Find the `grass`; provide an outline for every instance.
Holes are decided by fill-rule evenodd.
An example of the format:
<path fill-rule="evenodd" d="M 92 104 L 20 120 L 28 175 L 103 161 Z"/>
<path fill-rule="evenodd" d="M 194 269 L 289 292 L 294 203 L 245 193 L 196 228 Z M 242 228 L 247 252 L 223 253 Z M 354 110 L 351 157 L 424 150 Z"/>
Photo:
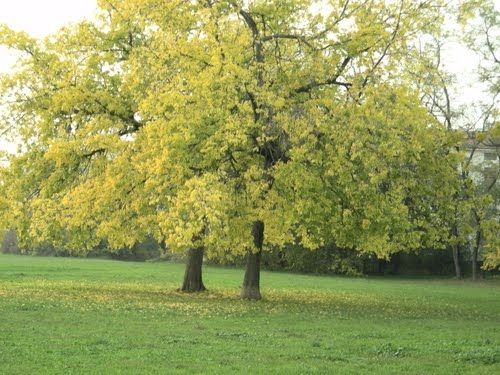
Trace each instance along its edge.
<path fill-rule="evenodd" d="M 164 263 L 133 263 L 93 259 L 50 258 L 6 255 L 0 255 L 0 374 L 45 374 L 232 373 L 293 374 L 320 373 L 355 374 L 500 374 L 500 280 L 492 280 L 475 283 L 441 279 L 359 278 L 328 277 L 262 272 L 263 300 L 256 302 L 238 300 L 238 293 L 243 274 L 241 270 L 205 267 L 204 279 L 209 292 L 190 296 L 176 292 L 183 273 L 183 265 Z"/>

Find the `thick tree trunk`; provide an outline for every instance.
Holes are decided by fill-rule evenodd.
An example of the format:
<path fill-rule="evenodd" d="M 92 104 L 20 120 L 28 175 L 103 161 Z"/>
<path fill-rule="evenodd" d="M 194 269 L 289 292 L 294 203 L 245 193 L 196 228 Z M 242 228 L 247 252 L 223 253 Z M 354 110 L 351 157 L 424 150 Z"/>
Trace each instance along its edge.
<path fill-rule="evenodd" d="M 203 252 L 204 254 L 203 248 L 197 248 L 195 249 L 190 249 L 187 253 L 186 268 L 183 282 L 182 286 L 180 290 L 184 292 L 200 292 L 206 290 L 202 280 L 202 274 Z"/>
<path fill-rule="evenodd" d="M 258 300 L 261 299 L 260 286 L 260 266 L 264 233 L 264 223 L 261 221 L 256 221 L 253 225 L 252 231 L 254 239 L 254 244 L 258 251 L 256 252 L 248 251 L 246 267 L 243 285 L 241 291 L 241 298 L 246 299 Z"/>
<path fill-rule="evenodd" d="M 462 273 L 460 263 L 460 247 L 457 243 L 456 245 L 453 245 L 453 250 L 452 248 L 453 254 L 453 258 L 455 270 L 456 277 L 457 279 L 461 279 L 462 277 Z"/>

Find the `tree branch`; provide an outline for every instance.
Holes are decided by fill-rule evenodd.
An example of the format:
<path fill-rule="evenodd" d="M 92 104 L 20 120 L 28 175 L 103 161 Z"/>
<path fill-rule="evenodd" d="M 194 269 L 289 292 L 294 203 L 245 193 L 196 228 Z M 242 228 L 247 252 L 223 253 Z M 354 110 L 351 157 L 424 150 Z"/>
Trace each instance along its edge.
<path fill-rule="evenodd" d="M 295 93 L 301 93 L 308 92 L 315 88 L 327 85 L 335 85 L 342 86 L 348 88 L 353 85 L 350 83 L 338 81 L 338 79 L 342 73 L 345 69 L 352 58 L 348 55 L 342 62 L 336 74 L 332 77 L 326 80 L 321 82 L 313 81 L 294 90 Z"/>

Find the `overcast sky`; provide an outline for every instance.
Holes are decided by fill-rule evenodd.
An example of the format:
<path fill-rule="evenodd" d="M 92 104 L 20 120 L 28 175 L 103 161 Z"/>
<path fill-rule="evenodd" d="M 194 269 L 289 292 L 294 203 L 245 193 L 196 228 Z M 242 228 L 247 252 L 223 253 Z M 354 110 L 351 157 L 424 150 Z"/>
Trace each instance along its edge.
<path fill-rule="evenodd" d="M 17 30 L 24 30 L 35 36 L 41 37 L 56 31 L 60 27 L 70 22 L 76 22 L 86 17 L 91 17 L 94 13 L 97 6 L 95 0 L 0 0 L 0 23 L 5 23 Z"/>
<path fill-rule="evenodd" d="M 84 18 L 90 18 L 95 12 L 96 6 L 96 0 L 0 0 L 0 24 L 6 24 L 10 27 L 18 31 L 25 31 L 33 36 L 42 37 L 55 32 L 61 27 L 69 23 L 76 22 Z M 14 57 L 4 47 L 0 47 L 0 72 L 7 72 L 9 68 L 15 61 Z"/>

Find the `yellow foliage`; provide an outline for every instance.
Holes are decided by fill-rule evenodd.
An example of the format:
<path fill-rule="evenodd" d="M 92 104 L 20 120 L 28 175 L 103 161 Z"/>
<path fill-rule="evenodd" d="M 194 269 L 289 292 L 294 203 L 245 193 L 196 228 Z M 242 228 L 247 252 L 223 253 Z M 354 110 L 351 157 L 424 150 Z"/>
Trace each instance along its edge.
<path fill-rule="evenodd" d="M 19 120 L 14 124 L 27 152 L 12 158 L 5 201 L 15 201 L 10 210 L 24 237 L 36 241 L 59 241 L 75 251 L 88 251 L 103 238 L 113 247 L 130 246 L 151 234 L 175 252 L 202 245 L 211 257 L 240 254 L 253 247 L 252 223 L 258 220 L 265 222 L 265 248 L 280 247 L 295 241 L 312 250 L 329 242 L 385 257 L 398 250 L 441 245 L 448 235 L 445 223 L 454 191 L 454 154 L 443 154 L 450 142 L 440 125 L 430 117 L 410 89 L 401 85 L 400 70 L 408 57 L 403 52 L 415 34 L 431 30 L 440 18 L 436 0 L 424 3 L 372 1 L 370 7 L 359 6 L 364 2 L 332 3 L 331 11 L 315 15 L 308 0 L 289 1 L 277 8 L 272 2 L 217 2 L 141 0 L 126 0 L 112 4 L 99 0 L 102 13 L 99 21 L 66 28 L 42 43 L 2 28 L 0 42 L 14 48 L 31 48 L 18 73 L 2 83 L 2 96 L 15 99 L 9 110 Z M 384 55 L 384 64 L 374 63 Z"/>

